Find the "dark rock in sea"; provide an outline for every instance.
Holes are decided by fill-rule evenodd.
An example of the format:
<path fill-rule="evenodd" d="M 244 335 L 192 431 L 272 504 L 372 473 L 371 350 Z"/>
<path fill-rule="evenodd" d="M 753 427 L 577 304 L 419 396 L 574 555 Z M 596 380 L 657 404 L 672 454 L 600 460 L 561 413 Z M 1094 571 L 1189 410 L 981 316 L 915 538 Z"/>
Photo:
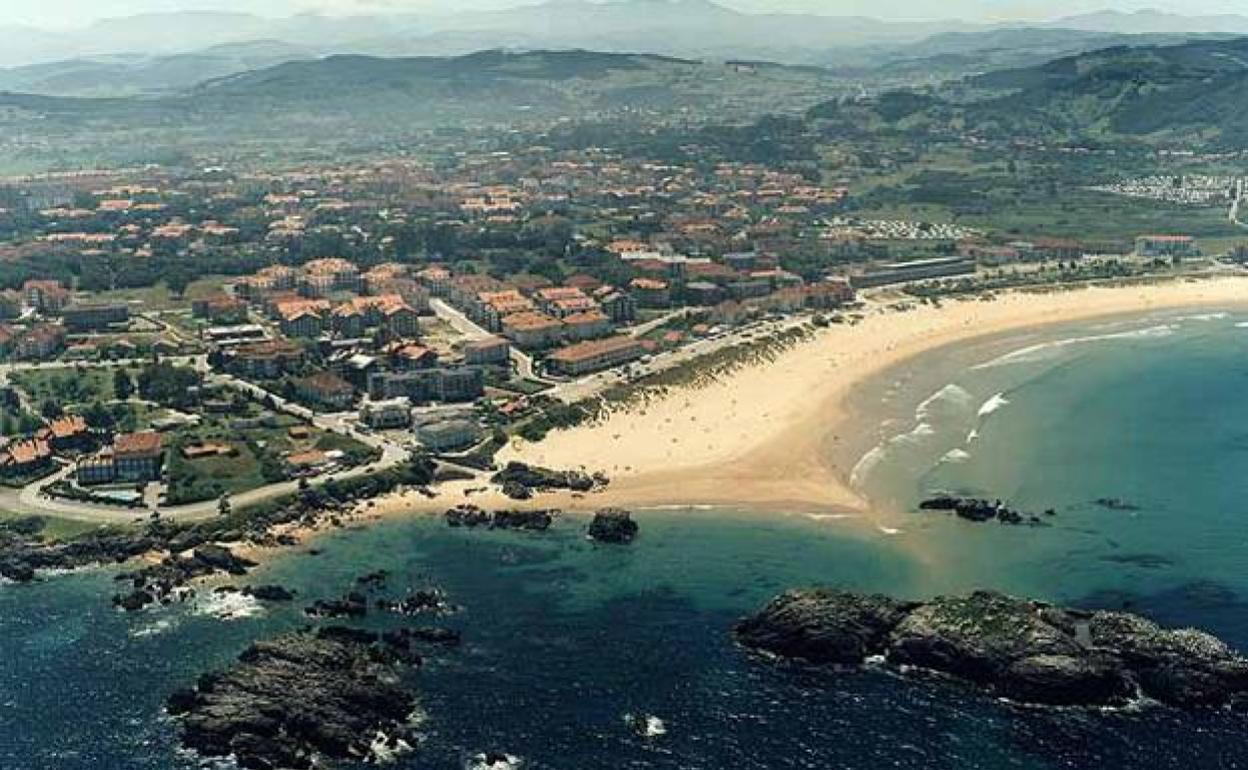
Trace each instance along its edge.
<path fill-rule="evenodd" d="M 639 528 L 637 522 L 632 519 L 630 512 L 620 509 L 609 508 L 597 511 L 594 516 L 589 527 L 588 534 L 590 538 L 598 542 L 623 544 L 631 542 L 638 534 Z"/>
<path fill-rule="evenodd" d="M 375 635 L 323 629 L 317 633 L 298 632 L 255 643 L 227 670 L 202 677 L 194 690 L 180 690 L 169 697 L 168 711 L 180 719 L 182 745 L 207 757 L 233 756 L 240 767 L 266 770 L 273 768 L 304 769 L 327 760 L 369 760 L 372 742 L 379 733 L 394 737 L 394 742 L 410 736 L 406 721 L 416 703 L 411 689 L 404 684 L 406 667 L 398 654 L 375 642 Z"/>
<path fill-rule="evenodd" d="M 549 528 L 558 512 L 551 510 L 537 510 L 527 511 L 509 510 L 489 512 L 470 504 L 462 504 L 446 511 L 445 518 L 449 526 L 474 528 L 480 526 L 487 526 L 492 529 L 513 529 L 541 531 Z"/>
<path fill-rule="evenodd" d="M 779 656 L 819 664 L 860 664 L 870 655 L 877 654 L 885 647 L 888 635 L 913 607 L 881 595 L 862 595 L 833 590 L 790 591 L 776 598 L 760 613 L 741 622 L 735 630 L 738 641 L 747 647 Z"/>
<path fill-rule="evenodd" d="M 1131 512 L 1140 510 L 1139 506 L 1128 502 L 1119 498 L 1109 497 L 1103 497 L 1094 501 L 1094 504 L 1104 509 L 1114 511 Z"/>
<path fill-rule="evenodd" d="M 366 615 L 368 610 L 368 600 L 362 593 L 352 592 L 339 599 L 317 600 L 303 611 L 308 615 L 314 617 L 328 617 L 332 618 L 345 617 L 362 617 Z"/>
<path fill-rule="evenodd" d="M 295 595 L 294 592 L 278 585 L 262 585 L 254 587 L 248 586 L 243 589 L 243 593 L 262 601 L 275 602 L 285 602 L 293 600 Z"/>
<path fill-rule="evenodd" d="M 1032 526 L 1044 526 L 1044 522 L 1037 516 L 1016 510 L 1007 506 L 1000 500 L 990 501 L 986 499 L 961 497 L 946 495 L 939 495 L 921 501 L 918 508 L 922 511 L 935 511 L 952 512 L 960 518 L 970 521 L 980 523 L 996 520 L 1003 524 L 1014 525 L 1028 524 Z M 1046 515 L 1057 515 L 1053 509 L 1047 509 Z"/>
<path fill-rule="evenodd" d="M 148 605 L 156 601 L 156 597 L 145 590 L 137 589 L 127 594 L 115 596 L 113 600 L 114 605 L 127 612 L 135 612 L 143 609 Z"/>
<path fill-rule="evenodd" d="M 380 641 L 380 635 L 376 632 L 343 626 L 328 626 L 317 629 L 316 634 L 318 638 L 358 644 L 372 644 Z"/>
<path fill-rule="evenodd" d="M 534 510 L 530 511 L 508 510 L 494 512 L 490 527 L 497 529 L 516 529 L 536 531 L 543 531 L 549 528 L 553 522 L 556 512 L 549 510 Z"/>
<path fill-rule="evenodd" d="M 404 639 L 408 642 L 431 644 L 443 646 L 458 646 L 461 641 L 461 634 L 457 630 L 435 627 L 420 627 L 416 628 L 402 628 L 387 632 L 382 636 L 389 639 Z"/>
<path fill-rule="evenodd" d="M 456 527 L 474 527 L 484 525 L 488 525 L 492 518 L 488 512 L 475 505 L 467 504 L 462 504 L 445 511 L 445 518 L 449 526 Z"/>
<path fill-rule="evenodd" d="M 388 570 L 379 570 L 361 576 L 356 579 L 356 584 L 368 588 L 383 588 L 389 576 Z"/>
<path fill-rule="evenodd" d="M 35 577 L 35 571 L 30 565 L 20 561 L 5 561 L 0 563 L 0 576 L 13 581 L 21 583 L 33 581 Z"/>
<path fill-rule="evenodd" d="M 392 613 L 409 616 L 430 613 L 445 614 L 453 612 L 456 608 L 448 602 L 446 593 L 440 588 L 433 587 L 413 591 L 401 600 L 395 601 L 382 599 L 376 602 L 377 608 Z"/>
<path fill-rule="evenodd" d="M 1197 630 L 1165 630 L 1143 617 L 1119 612 L 1073 610 L 990 592 L 977 592 L 965 597 L 943 597 L 920 603 L 903 603 L 884 597 L 821 589 L 786 592 L 735 628 L 736 639 L 745 647 L 789 659 L 816 663 L 856 664 L 878 655 L 904 670 L 923 669 L 949 674 L 1016 701 L 1049 705 L 1095 706 L 1121 704 L 1138 692 L 1164 703 L 1182 707 L 1223 705 L 1248 696 L 1248 662 L 1216 638 Z"/>

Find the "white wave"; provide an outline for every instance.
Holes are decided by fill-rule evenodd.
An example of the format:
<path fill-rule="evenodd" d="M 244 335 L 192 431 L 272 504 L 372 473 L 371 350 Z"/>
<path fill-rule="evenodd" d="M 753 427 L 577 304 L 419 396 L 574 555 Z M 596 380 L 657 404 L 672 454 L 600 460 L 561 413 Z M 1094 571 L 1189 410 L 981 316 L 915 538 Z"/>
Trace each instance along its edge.
<path fill-rule="evenodd" d="M 371 741 L 368 752 L 368 759 L 378 764 L 389 764 L 400 757 L 413 751 L 413 747 L 402 739 L 398 738 L 393 739 L 384 732 L 379 730 Z"/>
<path fill-rule="evenodd" d="M 465 765 L 466 770 L 516 770 L 523 765 L 523 760 L 519 757 L 514 755 L 499 753 L 489 755 L 482 753 L 469 757 Z"/>
<path fill-rule="evenodd" d="M 1235 324 L 1236 329 L 1237 328 L 1248 328 L 1248 321 L 1242 321 L 1244 322 L 1239 322 Z"/>
<path fill-rule="evenodd" d="M 891 450 L 903 446 L 921 446 L 926 439 L 936 434 L 935 428 L 927 423 L 921 422 L 908 432 L 898 434 L 884 441 L 864 454 L 852 468 L 850 474 L 850 485 L 855 488 L 860 488 L 869 474 L 887 457 Z"/>
<path fill-rule="evenodd" d="M 963 409 L 969 406 L 973 398 L 972 394 L 957 384 L 950 383 L 921 402 L 916 409 L 914 417 L 921 422 L 926 422 L 932 415 L 935 408 L 944 404 L 948 404 L 954 407 Z"/>
<path fill-rule="evenodd" d="M 265 609 L 262 603 L 253 597 L 237 592 L 217 593 L 213 592 L 196 601 L 191 613 L 197 615 L 205 615 L 224 620 L 239 620 L 259 616 L 265 614 Z"/>
<path fill-rule="evenodd" d="M 865 479 L 887 456 L 887 447 L 884 443 L 871 449 L 862 456 L 852 469 L 850 475 L 850 485 L 856 488 L 860 488 Z"/>
<path fill-rule="evenodd" d="M 1219 320 L 1223 320 L 1229 317 L 1229 313 L 1225 312 L 1214 312 L 1210 313 L 1198 314 L 1184 316 L 1174 319 L 1176 321 L 1196 321 L 1207 322 Z"/>
<path fill-rule="evenodd" d="M 816 522 L 846 520 L 845 519 L 855 518 L 854 514 L 823 514 L 807 513 L 801 515 L 810 520 Z"/>
<path fill-rule="evenodd" d="M 1068 338 L 1035 344 L 1009 352 L 991 360 L 971 367 L 972 371 L 1022 363 L 1031 363 L 1046 360 L 1056 355 L 1063 349 L 1070 346 L 1096 342 L 1131 339 L 1170 337 L 1179 327 L 1175 324 L 1166 324 L 1128 331 Z"/>
<path fill-rule="evenodd" d="M 177 625 L 173 618 L 166 617 L 144 626 L 137 628 L 131 630 L 129 634 L 132 638 L 142 638 L 154 636 L 162 634 L 176 627 Z"/>
<path fill-rule="evenodd" d="M 977 417 L 982 419 L 1009 405 L 1010 401 L 1006 398 L 1004 393 L 997 393 L 982 404 L 977 412 Z"/>
<path fill-rule="evenodd" d="M 648 738 L 653 738 L 666 735 L 668 731 L 664 722 L 659 718 L 653 715 L 636 715 L 628 713 L 623 716 L 624 723 L 635 733 L 641 737 Z"/>
<path fill-rule="evenodd" d="M 972 443 L 978 439 L 980 435 L 977 429 L 972 429 L 968 434 L 965 443 L 969 444 Z"/>
<path fill-rule="evenodd" d="M 971 454 L 963 449 L 955 448 L 948 452 L 942 457 L 940 462 L 954 464 L 959 463 L 963 463 L 971 459 Z"/>
<path fill-rule="evenodd" d="M 887 527 L 883 525 L 877 525 L 877 530 L 883 534 L 890 536 L 894 536 L 902 533 L 902 529 Z"/>

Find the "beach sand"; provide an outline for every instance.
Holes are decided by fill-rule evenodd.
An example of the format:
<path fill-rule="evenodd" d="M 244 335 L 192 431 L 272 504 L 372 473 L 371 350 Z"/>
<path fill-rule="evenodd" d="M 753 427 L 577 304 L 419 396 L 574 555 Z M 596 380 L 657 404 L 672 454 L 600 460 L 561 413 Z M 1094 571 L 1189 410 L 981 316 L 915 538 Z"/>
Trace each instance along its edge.
<path fill-rule="evenodd" d="M 705 387 L 676 389 L 639 407 L 618 410 L 597 424 L 551 433 L 543 442 L 505 448 L 498 461 L 518 460 L 539 466 L 604 471 L 612 480 L 607 491 L 577 499 L 564 495 L 542 495 L 537 503 L 565 508 L 725 505 L 794 511 L 867 511 L 867 503 L 848 483 L 849 468 L 835 467 L 833 449 L 848 436 L 874 427 L 856 424 L 846 405 L 853 388 L 907 359 L 936 348 L 989 335 L 1080 320 L 1174 308 L 1248 305 L 1248 278 L 1226 277 L 1118 287 L 1099 287 L 1041 293 L 1005 293 L 992 300 L 945 301 L 942 306 L 918 305 L 904 312 L 877 307 L 856 325 L 834 325 L 782 354 L 773 363 L 745 367 Z M 501 502 L 491 497 L 471 498 L 481 506 Z"/>

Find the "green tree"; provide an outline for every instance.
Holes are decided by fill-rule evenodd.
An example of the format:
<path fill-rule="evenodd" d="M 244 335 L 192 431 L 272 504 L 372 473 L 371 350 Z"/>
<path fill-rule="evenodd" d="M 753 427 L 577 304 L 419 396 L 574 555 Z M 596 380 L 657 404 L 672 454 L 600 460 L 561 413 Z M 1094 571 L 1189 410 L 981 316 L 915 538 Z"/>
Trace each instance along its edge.
<path fill-rule="evenodd" d="M 117 400 L 125 401 L 132 397 L 135 391 L 135 384 L 128 372 L 124 369 L 119 369 L 115 371 L 113 385 L 114 393 Z"/>

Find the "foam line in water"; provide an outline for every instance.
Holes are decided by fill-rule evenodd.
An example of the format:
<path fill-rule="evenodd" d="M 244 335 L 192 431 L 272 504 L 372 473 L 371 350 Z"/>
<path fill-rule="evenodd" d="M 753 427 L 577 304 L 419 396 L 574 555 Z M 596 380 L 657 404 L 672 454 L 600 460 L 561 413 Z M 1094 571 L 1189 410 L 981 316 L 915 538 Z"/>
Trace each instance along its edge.
<path fill-rule="evenodd" d="M 983 403 L 977 412 L 977 417 L 983 419 L 1004 407 L 1009 405 L 1010 401 L 1006 398 L 1004 393 L 997 393 Z"/>
<path fill-rule="evenodd" d="M 971 370 L 979 370 L 1021 363 L 1031 363 L 1047 360 L 1057 354 L 1063 349 L 1070 346 L 1105 341 L 1169 337 L 1181 327 L 1172 323 L 1128 331 L 1068 338 L 1030 345 L 1010 352 L 975 366 Z"/>

